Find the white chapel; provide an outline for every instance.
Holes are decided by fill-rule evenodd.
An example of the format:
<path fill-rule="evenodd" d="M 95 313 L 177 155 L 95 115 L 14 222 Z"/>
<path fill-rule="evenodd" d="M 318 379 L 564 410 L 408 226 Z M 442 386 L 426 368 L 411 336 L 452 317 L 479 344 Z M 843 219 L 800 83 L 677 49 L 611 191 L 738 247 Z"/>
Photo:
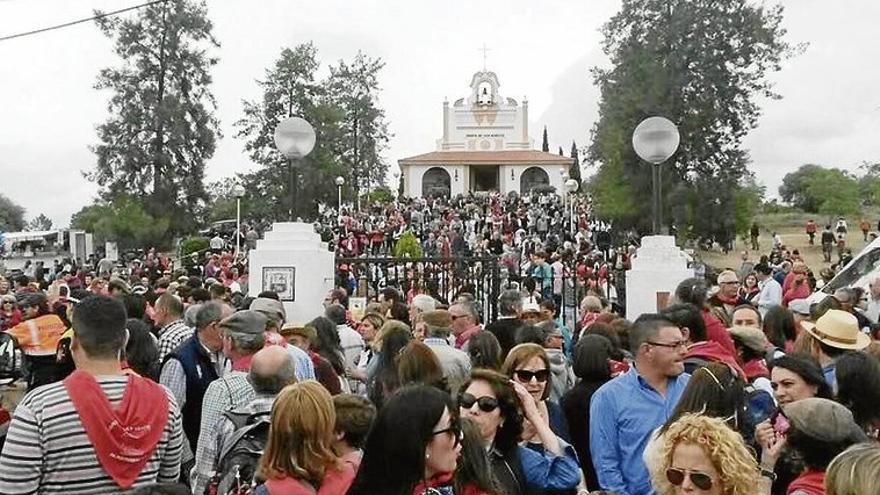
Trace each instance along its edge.
<path fill-rule="evenodd" d="M 443 135 L 437 142 L 435 151 L 398 160 L 404 183 L 404 193 L 408 198 L 441 193 L 455 195 L 481 191 L 495 191 L 505 194 L 510 192 L 525 193 L 536 187 L 548 185 L 555 187 L 557 192 L 563 191 L 563 174 L 567 174 L 573 159 L 533 149 L 533 140 L 528 133 L 528 101 L 524 99 L 521 104 L 512 98 L 503 98 L 499 92 L 499 82 L 495 73 L 484 69 L 472 77 L 470 95 L 450 105 L 448 101 L 443 102 Z"/>

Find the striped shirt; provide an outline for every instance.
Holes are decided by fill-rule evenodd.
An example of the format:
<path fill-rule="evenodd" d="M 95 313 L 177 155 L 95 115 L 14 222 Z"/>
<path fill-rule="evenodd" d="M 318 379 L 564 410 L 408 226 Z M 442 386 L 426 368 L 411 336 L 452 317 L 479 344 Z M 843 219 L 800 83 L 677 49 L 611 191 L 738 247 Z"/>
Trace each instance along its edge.
<path fill-rule="evenodd" d="M 175 482 L 179 475 L 181 450 L 183 439 L 181 415 L 173 396 L 168 391 L 169 417 L 162 435 L 153 453 L 130 490 L 122 490 L 104 470 L 84 429 L 78 414 L 62 382 L 56 382 L 36 389 L 26 395 L 16 409 L 0 459 L 0 495 L 37 494 L 89 495 L 130 493 L 133 489 L 157 482 Z M 128 378 L 125 374 L 95 377 L 114 407 L 121 402 Z"/>
<path fill-rule="evenodd" d="M 176 320 L 164 326 L 158 333 L 159 337 L 158 349 L 159 347 L 159 362 L 162 363 L 167 355 L 174 351 L 181 343 L 194 335 L 194 329 L 185 325 L 182 320 Z"/>

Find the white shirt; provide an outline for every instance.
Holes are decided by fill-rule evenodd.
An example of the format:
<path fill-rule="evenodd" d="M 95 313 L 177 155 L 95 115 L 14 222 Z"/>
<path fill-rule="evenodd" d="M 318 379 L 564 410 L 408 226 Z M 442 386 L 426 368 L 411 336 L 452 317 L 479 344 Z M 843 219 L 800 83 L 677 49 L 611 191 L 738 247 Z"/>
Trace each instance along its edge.
<path fill-rule="evenodd" d="M 772 277 L 768 277 L 767 279 L 759 284 L 761 289 L 757 299 L 757 304 L 762 317 L 764 316 L 769 308 L 775 305 L 781 305 L 783 295 L 781 285 Z"/>

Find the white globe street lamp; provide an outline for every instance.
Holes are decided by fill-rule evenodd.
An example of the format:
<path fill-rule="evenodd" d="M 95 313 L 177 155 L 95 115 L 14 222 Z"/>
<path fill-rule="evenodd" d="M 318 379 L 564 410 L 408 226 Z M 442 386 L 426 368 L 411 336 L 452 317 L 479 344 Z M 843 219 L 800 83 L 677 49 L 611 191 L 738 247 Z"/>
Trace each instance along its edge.
<path fill-rule="evenodd" d="M 632 141 L 633 147 L 639 157 L 652 164 L 653 202 L 652 206 L 653 212 L 653 233 L 659 236 L 662 226 L 661 185 L 660 174 L 660 166 L 676 152 L 680 143 L 680 137 L 677 127 L 669 120 L 663 117 L 656 116 L 647 118 L 640 123 L 633 132 Z"/>
<path fill-rule="evenodd" d="M 342 187 L 345 182 L 344 177 L 338 175 L 335 180 L 338 190 L 338 211 L 341 216 L 342 202 Z"/>
<path fill-rule="evenodd" d="M 316 141 L 316 135 L 314 129 L 310 123 L 299 117 L 288 117 L 276 126 L 274 134 L 274 141 L 277 149 L 289 160 L 290 170 L 290 189 L 291 203 L 289 213 L 290 221 L 295 221 L 296 174 L 295 169 L 298 165 L 298 161 L 309 154 L 314 148 Z"/>
<path fill-rule="evenodd" d="M 231 191 L 232 195 L 236 198 L 236 240 L 235 259 L 238 259 L 240 253 L 241 227 L 241 199 L 245 194 L 245 188 L 240 184 L 236 184 Z"/>

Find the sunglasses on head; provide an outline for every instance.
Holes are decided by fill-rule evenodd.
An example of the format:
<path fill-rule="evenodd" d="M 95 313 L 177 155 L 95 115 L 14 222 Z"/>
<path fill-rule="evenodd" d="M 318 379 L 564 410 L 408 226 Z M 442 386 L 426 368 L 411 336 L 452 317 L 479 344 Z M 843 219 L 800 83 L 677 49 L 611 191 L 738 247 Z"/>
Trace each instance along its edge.
<path fill-rule="evenodd" d="M 477 398 L 471 394 L 467 393 L 462 393 L 459 399 L 459 404 L 461 408 L 467 409 L 471 409 L 475 403 L 476 403 L 481 411 L 486 412 L 491 412 L 498 408 L 499 404 L 497 399 L 493 397 L 485 396 Z"/>
<path fill-rule="evenodd" d="M 522 370 L 517 370 L 513 372 L 518 381 L 526 383 L 531 381 L 532 379 L 536 379 L 540 383 L 546 382 L 549 376 L 549 370 L 545 369 L 536 371 Z"/>
<path fill-rule="evenodd" d="M 691 483 L 698 488 L 705 491 L 711 489 L 713 485 L 712 478 L 707 474 L 696 472 L 687 472 L 684 470 L 669 467 L 666 471 L 666 478 L 673 486 L 679 486 L 683 484 L 686 476 L 690 479 Z"/>

